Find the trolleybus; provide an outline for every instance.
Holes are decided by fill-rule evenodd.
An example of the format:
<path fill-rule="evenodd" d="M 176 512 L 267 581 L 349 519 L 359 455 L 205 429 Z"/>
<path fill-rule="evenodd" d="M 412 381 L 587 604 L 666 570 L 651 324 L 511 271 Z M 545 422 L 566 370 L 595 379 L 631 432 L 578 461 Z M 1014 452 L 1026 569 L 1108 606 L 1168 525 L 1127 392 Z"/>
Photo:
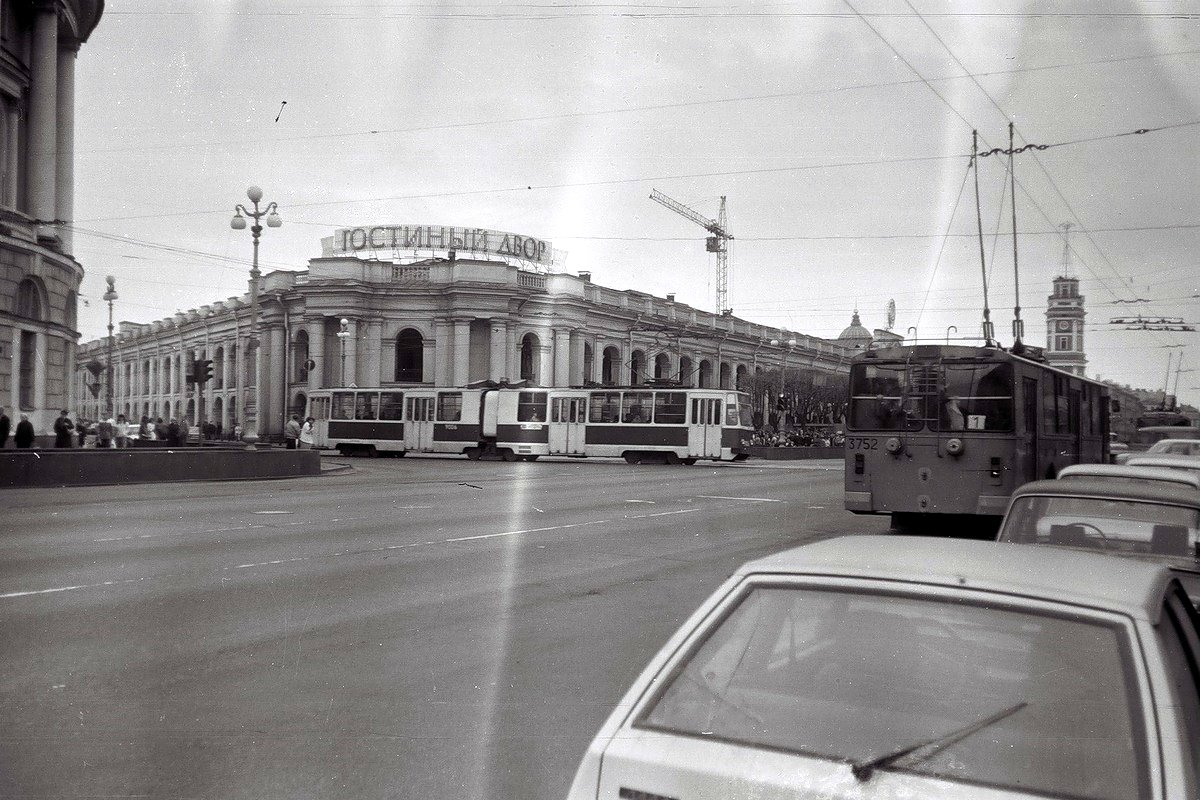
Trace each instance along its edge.
<path fill-rule="evenodd" d="M 620 457 L 631 463 L 654 460 L 692 465 L 698 460 L 744 460 L 752 430 L 749 396 L 732 390 L 638 386 L 632 387 L 572 388 L 415 387 L 411 388 L 341 388 L 314 390 L 309 397 L 309 415 L 314 417 L 314 447 L 337 449 L 341 454 L 438 453 L 532 461 L 543 455 L 582 457 Z"/>
<path fill-rule="evenodd" d="M 856 356 L 851 366 L 849 415 L 846 434 L 845 507 L 855 514 L 890 514 L 899 525 L 918 515 L 970 515 L 1003 516 L 1011 491 L 1025 482 L 1053 476 L 1067 464 L 1108 462 L 1109 394 L 1105 385 L 1052 367 L 1036 359 L 1036 349 L 1026 357 L 995 347 L 912 345 L 870 350 Z"/>

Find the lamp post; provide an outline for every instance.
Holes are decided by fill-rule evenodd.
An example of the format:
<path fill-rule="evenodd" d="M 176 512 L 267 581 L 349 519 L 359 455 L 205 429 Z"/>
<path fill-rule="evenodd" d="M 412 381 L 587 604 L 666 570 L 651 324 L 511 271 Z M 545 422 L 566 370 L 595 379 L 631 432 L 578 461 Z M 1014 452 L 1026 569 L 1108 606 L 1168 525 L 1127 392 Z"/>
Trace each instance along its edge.
<path fill-rule="evenodd" d="M 797 345 L 797 340 L 793 337 L 785 341 L 778 339 L 772 339 L 770 342 L 772 346 L 780 347 L 784 348 L 781 373 L 781 400 L 786 392 L 786 384 L 788 357 L 790 353 Z M 790 421 L 790 401 L 783 411 L 787 416 Z"/>
<path fill-rule="evenodd" d="M 341 372 L 340 385 L 344 388 L 346 385 L 345 377 L 346 373 L 346 343 L 347 339 L 350 335 L 349 326 L 349 320 L 343 317 L 340 321 L 340 329 L 335 335 L 340 339 L 340 350 Z"/>
<path fill-rule="evenodd" d="M 106 365 L 106 418 L 114 416 L 113 369 L 113 350 L 114 340 L 113 333 L 114 329 L 113 320 L 113 303 L 118 297 L 115 287 L 115 277 L 110 275 L 106 277 L 107 290 L 103 296 L 108 305 L 108 331 Z"/>
<path fill-rule="evenodd" d="M 244 436 L 250 448 L 254 448 L 259 436 L 259 415 L 263 400 L 263 372 L 258 350 L 259 304 L 258 300 L 260 272 L 258 265 L 259 242 L 262 230 L 261 219 L 266 216 L 266 226 L 276 228 L 282 226 L 282 220 L 276 212 L 277 204 L 272 202 L 260 211 L 259 204 L 263 195 L 261 188 L 252 185 L 247 191 L 247 195 L 253 206 L 253 212 L 241 204 L 235 205 L 235 215 L 231 220 L 231 229 L 242 230 L 247 227 L 246 216 L 254 221 L 250 228 L 253 241 L 253 257 L 250 275 L 251 309 L 251 327 L 245 350 L 247 355 L 254 359 L 255 385 L 253 414 L 246 414 Z"/>

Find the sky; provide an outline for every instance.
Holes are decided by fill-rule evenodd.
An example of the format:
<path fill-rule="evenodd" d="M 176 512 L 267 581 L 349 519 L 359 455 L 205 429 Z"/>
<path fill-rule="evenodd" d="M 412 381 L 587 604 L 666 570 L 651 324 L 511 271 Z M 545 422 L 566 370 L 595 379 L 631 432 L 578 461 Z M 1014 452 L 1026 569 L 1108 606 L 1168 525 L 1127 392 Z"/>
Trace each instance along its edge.
<path fill-rule="evenodd" d="M 565 255 L 556 270 L 589 272 L 602 286 L 643 291 L 714 311 L 715 263 L 699 226 L 648 199 L 653 188 L 714 219 L 724 195 L 732 235 L 728 304 L 740 318 L 826 338 L 836 338 L 857 308 L 867 328 L 885 328 L 889 300 L 896 303 L 894 330 L 929 342 L 980 336 L 985 290 L 997 337 L 1010 344 L 1017 283 L 1026 343 L 1045 344 L 1045 307 L 1055 275 L 1077 276 L 1086 299 L 1088 375 L 1150 389 L 1177 388 L 1181 400 L 1200 405 L 1200 333 L 1127 330 L 1113 318 L 1179 318 L 1200 328 L 1200 80 L 1200 0 L 990 0 L 840 0 L 836 2 L 405 2 L 382 0 L 106 0 L 104 16 L 77 58 L 75 256 L 85 267 L 79 322 L 84 342 L 105 335 L 104 275 L 116 277 L 115 318 L 143 323 L 247 291 L 252 237 L 228 222 L 251 184 L 277 205 L 284 224 L 262 234 L 261 269 L 302 270 L 334 229 L 377 224 L 429 224 L 490 228 L 550 240 Z M 1008 155 L 971 158 L 973 129 L 981 152 L 1007 147 L 1010 121 L 1018 149 L 1014 161 L 1016 241 Z"/>

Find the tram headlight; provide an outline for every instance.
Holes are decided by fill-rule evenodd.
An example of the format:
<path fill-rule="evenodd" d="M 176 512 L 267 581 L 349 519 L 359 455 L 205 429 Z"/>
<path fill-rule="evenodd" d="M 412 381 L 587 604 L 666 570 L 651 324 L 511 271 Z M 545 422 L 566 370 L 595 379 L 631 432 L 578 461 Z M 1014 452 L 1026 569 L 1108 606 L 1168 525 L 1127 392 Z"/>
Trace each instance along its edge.
<path fill-rule="evenodd" d="M 965 448 L 964 441 L 956 437 L 949 439 L 946 443 L 946 452 L 952 456 L 958 456 L 962 454 Z"/>
<path fill-rule="evenodd" d="M 903 446 L 901 440 L 897 437 L 889 437 L 885 443 L 885 449 L 889 454 L 896 455 L 900 453 Z"/>

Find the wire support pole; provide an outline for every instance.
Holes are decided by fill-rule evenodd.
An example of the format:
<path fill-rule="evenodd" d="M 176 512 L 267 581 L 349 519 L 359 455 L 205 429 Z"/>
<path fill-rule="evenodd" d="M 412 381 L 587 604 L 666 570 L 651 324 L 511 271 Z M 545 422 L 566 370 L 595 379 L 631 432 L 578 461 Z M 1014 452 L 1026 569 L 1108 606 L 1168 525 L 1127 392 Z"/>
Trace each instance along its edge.
<path fill-rule="evenodd" d="M 1014 141 L 1014 126 L 1011 121 L 1008 126 L 1009 132 L 1009 164 L 1010 186 L 1010 200 L 1012 212 L 1012 231 L 1015 298 L 1013 328 L 1013 344 L 1018 347 L 1022 342 L 1024 331 L 1023 322 L 1021 318 L 1018 259 L 1015 182 Z"/>
<path fill-rule="evenodd" d="M 983 310 L 983 333 L 986 346 L 993 346 L 994 332 L 993 325 L 990 318 L 990 309 L 988 299 L 988 286 L 985 253 L 982 226 L 977 154 L 978 148 L 978 130 L 973 130 L 972 134 L 973 138 L 971 163 L 974 173 L 974 187 L 976 203 L 977 230 L 980 256 L 984 305 Z"/>

